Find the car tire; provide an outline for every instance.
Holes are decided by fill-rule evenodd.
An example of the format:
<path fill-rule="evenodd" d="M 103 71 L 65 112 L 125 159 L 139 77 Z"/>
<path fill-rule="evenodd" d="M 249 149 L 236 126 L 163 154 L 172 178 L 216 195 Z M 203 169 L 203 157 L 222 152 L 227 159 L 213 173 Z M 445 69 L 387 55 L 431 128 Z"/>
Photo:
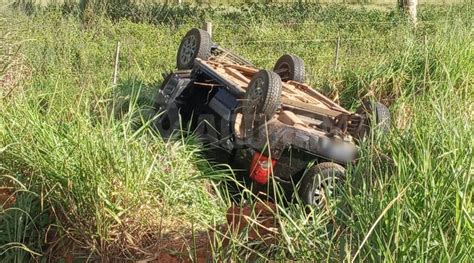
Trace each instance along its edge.
<path fill-rule="evenodd" d="M 271 71 L 265 70 L 261 70 L 254 75 L 249 84 L 246 92 L 242 110 L 245 129 L 246 133 L 252 130 L 257 125 L 264 122 L 263 121 L 271 119 L 276 112 L 281 103 L 282 83 L 279 75 Z"/>
<path fill-rule="evenodd" d="M 303 60 L 299 57 L 294 55 L 285 54 L 278 59 L 274 67 L 274 71 L 280 76 L 283 81 L 289 80 L 293 80 L 301 83 L 305 83 L 305 68 Z"/>
<path fill-rule="evenodd" d="M 158 110 L 156 111 L 161 112 L 166 108 L 167 104 L 167 100 L 163 93 L 164 89 L 166 86 L 165 84 L 169 82 L 169 81 L 174 75 L 175 74 L 171 73 L 167 75 L 166 75 L 159 88 L 157 89 L 156 94 L 154 100 L 154 107 Z"/>
<path fill-rule="evenodd" d="M 329 191 L 330 194 L 337 194 L 337 185 L 341 184 L 345 178 L 345 169 L 341 165 L 334 163 L 328 162 L 324 162 L 313 166 L 307 170 L 300 182 L 298 190 L 298 194 L 304 204 L 317 207 L 321 205 L 323 200 L 323 193 Z"/>
<path fill-rule="evenodd" d="M 369 134 L 370 129 L 371 125 L 371 121 L 375 121 L 375 125 L 376 129 L 385 134 L 390 131 L 391 119 L 390 112 L 388 108 L 383 104 L 379 102 L 364 101 L 362 105 L 356 110 L 356 113 L 365 116 L 363 126 L 361 131 L 361 135 L 358 137 L 363 137 Z"/>
<path fill-rule="evenodd" d="M 194 59 L 198 58 L 206 60 L 210 57 L 211 53 L 212 42 L 209 33 L 200 29 L 194 28 L 187 32 L 187 33 L 182 40 L 178 50 L 177 57 L 177 69 L 192 69 L 194 64 Z"/>

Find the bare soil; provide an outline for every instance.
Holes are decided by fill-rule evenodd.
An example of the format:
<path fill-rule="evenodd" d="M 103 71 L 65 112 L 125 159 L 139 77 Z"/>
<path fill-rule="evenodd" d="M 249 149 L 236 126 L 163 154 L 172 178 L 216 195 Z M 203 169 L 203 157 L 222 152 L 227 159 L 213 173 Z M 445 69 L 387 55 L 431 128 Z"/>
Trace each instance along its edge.
<path fill-rule="evenodd" d="M 185 262 L 205 262 L 212 261 L 213 257 L 212 252 L 212 247 L 216 242 L 217 238 L 221 240 L 224 247 L 229 245 L 231 236 L 237 236 L 243 233 L 247 233 L 249 242 L 254 241 L 262 241 L 262 244 L 267 245 L 276 243 L 279 226 L 278 222 L 275 217 L 276 207 L 273 203 L 267 203 L 259 202 L 252 205 L 247 205 L 243 207 L 232 205 L 227 211 L 226 215 L 227 223 L 218 227 L 219 235 L 216 235 L 216 231 L 212 229 L 185 236 L 175 236 L 163 241 L 163 245 L 159 247 L 157 252 L 152 259 L 144 260 L 139 262 L 160 262 L 164 263 Z M 222 233 L 225 238 L 220 238 Z"/>
<path fill-rule="evenodd" d="M 0 205 L 3 209 L 7 209 L 14 205 L 16 201 L 16 199 L 12 190 L 8 188 L 1 188 L 0 186 Z"/>

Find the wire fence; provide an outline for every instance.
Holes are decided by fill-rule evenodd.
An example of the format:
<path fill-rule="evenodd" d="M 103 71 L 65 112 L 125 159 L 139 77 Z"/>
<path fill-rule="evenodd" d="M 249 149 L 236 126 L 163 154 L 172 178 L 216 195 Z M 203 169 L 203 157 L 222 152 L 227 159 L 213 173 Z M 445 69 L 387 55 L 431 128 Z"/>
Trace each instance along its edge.
<path fill-rule="evenodd" d="M 323 21 L 299 22 L 290 21 L 284 22 L 274 22 L 274 21 L 267 23 L 266 21 L 262 21 L 254 22 L 262 26 L 268 25 L 289 26 L 293 26 L 300 25 L 298 26 L 311 25 L 319 25 L 323 24 L 328 25 L 328 24 L 333 25 L 361 24 L 368 25 L 374 24 L 375 25 L 379 24 L 382 25 L 389 25 L 400 24 L 400 20 L 394 21 L 329 21 L 325 20 Z M 442 20 L 418 20 L 416 25 L 428 24 L 432 24 L 447 23 L 461 21 L 463 20 L 459 19 L 444 19 Z M 234 22 L 232 23 L 224 23 L 220 22 L 215 24 L 218 26 L 239 26 L 241 27 L 246 26 L 250 23 L 243 24 Z M 411 23 L 409 20 L 406 20 L 406 24 Z"/>
<path fill-rule="evenodd" d="M 261 43 L 325 43 L 323 42 L 330 43 L 339 41 L 350 42 L 359 41 L 376 40 L 380 40 L 384 38 L 381 38 L 347 38 L 341 39 L 343 38 L 327 38 L 323 39 L 292 39 L 270 40 L 242 40 L 240 41 L 236 40 L 232 41 L 232 43 L 236 44 L 240 44 Z"/>
<path fill-rule="evenodd" d="M 240 40 L 234 39 L 224 39 L 222 43 L 240 44 L 263 43 L 312 43 L 333 42 L 340 41 L 344 42 L 367 41 L 379 41 L 385 39 L 385 36 L 369 37 L 366 36 L 362 37 L 342 37 L 338 35 L 340 31 L 336 31 L 335 35 L 331 36 L 310 38 L 288 39 L 244 39 Z M 399 25 L 401 21 L 357 21 L 335 22 L 322 21 L 320 22 L 272 22 L 268 23 L 264 22 L 258 24 L 260 28 L 267 27 L 284 28 L 283 25 L 291 25 L 305 27 L 303 26 L 320 25 L 339 25 L 354 24 L 377 25 Z M 461 19 L 445 19 L 443 20 L 419 20 L 416 25 L 417 27 L 421 27 L 425 25 L 433 25 L 448 24 L 456 22 L 466 22 Z M 244 29 L 256 25 L 248 23 L 226 23 L 218 22 L 211 26 L 217 30 L 224 27 L 228 27 Z M 404 24 L 409 24 L 412 26 L 411 22 L 408 21 Z M 288 28 L 286 29 L 290 30 L 292 29 Z"/>
<path fill-rule="evenodd" d="M 363 21 L 325 22 L 277 22 L 257 24 L 215 22 L 211 27 L 216 32 L 210 32 L 215 36 L 216 42 L 244 56 L 254 57 L 253 62 L 260 66 L 271 66 L 279 56 L 288 53 L 300 56 L 308 65 L 307 76 L 314 80 L 321 79 L 342 69 L 353 69 L 386 63 L 398 52 L 403 53 L 402 45 L 410 46 L 414 43 L 421 52 L 428 44 L 428 36 L 416 33 L 412 25 L 407 21 L 409 34 L 401 34 L 396 30 L 388 30 L 386 34 L 380 34 L 381 30 L 358 32 L 353 32 L 347 29 L 342 30 L 342 34 L 336 31 L 327 35 L 323 35 L 315 30 L 312 38 L 312 27 L 307 28 L 308 34 L 292 31 L 293 29 L 281 26 L 290 24 L 297 26 L 312 26 L 320 24 L 336 24 L 393 25 L 398 26 L 401 21 Z M 440 25 L 466 21 L 458 19 L 441 19 L 436 20 L 422 20 L 417 23 L 417 28 L 426 25 Z M 276 28 L 270 35 L 266 34 L 259 35 L 254 33 L 264 31 L 266 26 Z M 234 36 L 227 33 L 235 29 L 240 32 Z M 226 32 L 220 35 L 220 30 L 224 30 Z M 286 36 L 277 40 L 278 36 Z M 250 28 L 257 31 L 250 32 Z M 264 39 L 269 36 L 273 39 Z M 261 53 L 255 56 L 255 52 Z M 290 34 L 294 38 L 289 38 Z M 249 33 L 245 34 L 248 29 Z"/>
<path fill-rule="evenodd" d="M 295 29 L 283 26 L 284 22 L 244 23 L 227 23 L 223 21 L 206 21 L 207 23 L 211 22 L 212 39 L 221 46 L 251 60 L 257 67 L 270 69 L 282 54 L 293 54 L 302 58 L 307 66 L 307 75 L 311 84 L 320 84 L 332 79 L 336 82 L 337 78 L 335 74 L 353 71 L 370 72 L 377 74 L 378 70 L 399 68 L 403 70 L 412 70 L 408 67 L 423 67 L 425 52 L 428 46 L 437 44 L 429 42 L 433 32 L 437 32 L 436 38 L 443 38 L 451 27 L 473 22 L 466 21 L 460 18 L 451 19 L 420 20 L 415 28 L 408 20 L 406 24 L 401 25 L 400 21 L 396 22 L 388 21 L 363 21 L 329 22 L 336 24 L 371 24 L 388 26 L 383 28 L 363 28 L 359 30 L 351 28 L 340 28 L 329 26 L 327 21 L 321 22 L 321 28 L 315 27 L 320 22 L 291 22 L 297 26 L 308 27 Z M 171 35 L 163 35 L 163 42 L 172 49 L 176 48 L 185 32 L 191 28 L 191 23 L 182 27 L 170 29 Z M 195 27 L 203 28 L 203 24 L 197 23 Z M 422 27 L 425 25 L 438 25 L 434 27 Z M 416 53 L 419 57 L 408 56 Z M 401 65 L 393 67 L 393 63 Z"/>

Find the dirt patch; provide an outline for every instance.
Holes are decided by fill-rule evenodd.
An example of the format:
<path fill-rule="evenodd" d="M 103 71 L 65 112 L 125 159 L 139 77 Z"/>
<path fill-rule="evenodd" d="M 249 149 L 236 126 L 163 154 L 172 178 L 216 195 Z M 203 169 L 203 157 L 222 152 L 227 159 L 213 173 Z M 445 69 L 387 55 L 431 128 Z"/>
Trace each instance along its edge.
<path fill-rule="evenodd" d="M 15 204 L 16 200 L 13 190 L 12 190 L 8 188 L 0 188 L 0 205 L 3 209 L 7 209 L 11 207 Z"/>
<path fill-rule="evenodd" d="M 190 262 L 211 262 L 217 260 L 213 252 L 217 250 L 224 251 L 235 245 L 235 242 L 248 247 L 251 244 L 259 244 L 258 251 L 267 251 L 269 247 L 277 242 L 279 231 L 279 224 L 275 214 L 277 209 L 275 204 L 267 202 L 259 202 L 241 207 L 234 204 L 226 211 L 226 223 L 205 231 L 195 231 L 192 233 L 185 234 L 177 232 L 169 232 L 157 238 L 159 244 L 151 248 L 147 248 L 142 252 L 151 256 L 138 261 L 110 258 L 105 261 L 118 262 L 161 263 Z M 67 262 L 74 262 L 78 259 L 85 259 L 90 257 L 87 252 L 79 249 L 63 249 L 62 256 L 55 259 L 57 260 L 61 259 Z M 74 247 L 73 244 L 64 245 L 64 247 Z M 94 256 L 96 261 L 102 261 L 104 260 Z"/>
<path fill-rule="evenodd" d="M 258 202 L 253 206 L 248 206 L 240 207 L 233 205 L 229 208 L 226 215 L 228 226 L 228 231 L 234 235 L 239 235 L 242 233 L 247 232 L 249 240 L 255 241 L 256 240 L 264 241 L 266 245 L 274 244 L 276 241 L 276 236 L 278 233 L 279 224 L 275 216 L 276 210 L 275 204 L 267 202 L 266 203 Z"/>
<path fill-rule="evenodd" d="M 276 243 L 279 226 L 277 219 L 275 217 L 276 206 L 272 203 L 267 203 L 259 202 L 252 205 L 248 205 L 241 207 L 233 205 L 228 209 L 226 214 L 227 224 L 220 225 L 217 230 L 211 229 L 207 231 L 198 232 L 193 235 L 181 236 L 170 234 L 169 237 L 164 239 L 156 254 L 151 258 L 139 262 L 162 262 L 166 263 L 183 262 L 206 262 L 214 260 L 212 249 L 217 243 L 221 243 L 223 249 L 230 245 L 232 237 L 246 236 L 246 242 L 261 241 L 262 244 L 267 246 Z"/>

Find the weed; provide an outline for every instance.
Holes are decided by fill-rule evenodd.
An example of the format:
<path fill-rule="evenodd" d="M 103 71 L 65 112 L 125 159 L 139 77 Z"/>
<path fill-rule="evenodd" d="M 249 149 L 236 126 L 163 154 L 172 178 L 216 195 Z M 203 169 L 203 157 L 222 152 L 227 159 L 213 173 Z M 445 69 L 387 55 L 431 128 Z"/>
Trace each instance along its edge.
<path fill-rule="evenodd" d="M 231 172 L 213 168 L 201 158 L 201 149 L 192 136 L 164 142 L 150 127 L 153 114 L 141 110 L 152 98 L 162 79 L 161 73 L 174 69 L 176 49 L 184 32 L 208 19 L 214 22 L 214 39 L 248 58 L 261 68 L 271 68 L 281 54 L 292 53 L 301 56 L 307 65 L 309 83 L 349 108 L 357 108 L 360 97 L 372 97 L 391 104 L 394 128 L 388 136 L 373 135 L 361 148 L 361 156 L 357 164 L 348 168 L 348 177 L 341 199 L 323 209 L 309 213 L 298 204 L 283 206 L 278 202 L 276 215 L 280 228 L 278 239 L 269 250 L 249 244 L 246 235 L 232 237 L 225 249 L 221 239 L 212 251 L 221 259 L 243 259 L 313 261 L 451 261 L 468 262 L 473 256 L 472 187 L 473 155 L 473 62 L 471 5 L 420 8 L 418 25 L 415 30 L 398 11 L 350 8 L 340 5 L 325 6 L 310 4 L 272 5 L 254 4 L 215 7 L 155 5 L 148 6 L 126 1 L 127 5 L 120 6 L 105 5 L 101 12 L 91 13 L 86 24 L 78 6 L 71 4 L 36 7 L 27 15 L 17 9 L 1 10 L 2 14 L 16 22 L 5 28 L 14 30 L 15 37 L 29 40 L 19 50 L 32 74 L 28 81 L 19 81 L 23 93 L 1 99 L 0 118 L 0 161 L 2 173 L 26 185 L 25 209 L 32 220 L 22 225 L 2 224 L 6 229 L 1 235 L 2 259 L 23 259 L 49 253 L 43 250 L 44 225 L 57 225 L 58 238 L 71 239 L 76 246 L 105 259 L 145 257 L 160 241 L 163 233 L 198 231 L 212 228 L 217 234 L 231 200 L 225 186 L 232 180 Z M 113 87 L 111 82 L 115 44 L 121 42 L 119 85 Z M 341 40 L 338 68 L 333 67 L 335 42 L 338 36 Z M 1 210 L 0 221 L 11 222 L 16 216 Z M 242 203 L 252 199 L 248 190 L 243 194 Z M 38 219 L 46 212 L 51 220 Z M 11 244 L 20 244 L 16 249 L 9 249 Z"/>

